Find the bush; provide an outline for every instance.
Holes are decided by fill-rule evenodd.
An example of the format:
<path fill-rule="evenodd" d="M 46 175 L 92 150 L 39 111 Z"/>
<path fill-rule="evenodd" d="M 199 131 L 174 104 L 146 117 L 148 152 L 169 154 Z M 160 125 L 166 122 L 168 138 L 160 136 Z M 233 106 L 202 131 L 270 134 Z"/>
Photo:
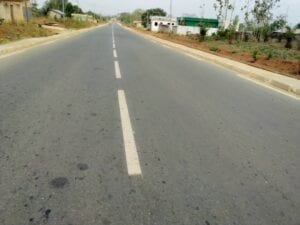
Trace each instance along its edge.
<path fill-rule="evenodd" d="M 258 50 L 254 50 L 252 53 L 252 57 L 255 63 L 256 60 L 257 62 L 257 57 L 259 53 Z"/>
<path fill-rule="evenodd" d="M 267 60 L 271 60 L 269 59 L 273 58 L 273 51 L 270 50 L 267 55 Z"/>
<path fill-rule="evenodd" d="M 94 25 L 90 23 L 85 21 L 80 21 L 69 18 L 68 17 L 65 21 L 65 27 L 68 28 L 79 29 L 88 27 L 92 27 L 90 26 Z"/>
<path fill-rule="evenodd" d="M 211 51 L 216 52 L 219 50 L 218 47 L 214 46 L 212 46 L 208 49 Z"/>
<path fill-rule="evenodd" d="M 205 40 L 205 37 L 208 30 L 205 26 L 200 26 L 200 41 L 201 41 Z"/>
<path fill-rule="evenodd" d="M 292 42 L 295 37 L 295 33 L 294 32 L 291 28 L 287 26 L 286 29 L 287 27 L 286 37 L 286 41 L 285 48 L 291 49 L 292 47 Z"/>
<path fill-rule="evenodd" d="M 218 31 L 216 35 L 217 39 L 223 40 L 227 39 L 229 31 L 227 30 L 229 29 L 222 29 L 218 30 Z"/>

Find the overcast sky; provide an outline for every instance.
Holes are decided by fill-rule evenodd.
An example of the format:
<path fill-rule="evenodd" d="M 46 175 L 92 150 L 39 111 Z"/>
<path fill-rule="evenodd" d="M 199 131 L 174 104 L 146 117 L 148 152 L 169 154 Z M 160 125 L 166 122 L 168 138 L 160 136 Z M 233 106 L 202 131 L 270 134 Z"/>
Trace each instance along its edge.
<path fill-rule="evenodd" d="M 151 8 L 158 7 L 162 8 L 169 13 L 170 0 L 70 0 L 74 3 L 79 3 L 80 7 L 87 11 L 89 10 L 106 15 L 113 15 L 122 12 L 130 12 L 138 8 L 146 9 Z M 173 14 L 176 16 L 181 16 L 184 14 L 193 14 L 198 16 L 202 14 L 203 12 L 199 7 L 205 3 L 204 17 L 216 18 L 216 13 L 213 7 L 214 0 L 173 0 Z M 297 24 L 300 20 L 300 0 L 281 0 L 279 8 L 275 10 L 275 15 L 287 14 L 289 23 L 293 24 Z M 247 0 L 236 0 L 236 10 L 235 14 L 240 14 L 240 6 Z M 37 0 L 40 6 L 44 3 L 45 0 Z"/>

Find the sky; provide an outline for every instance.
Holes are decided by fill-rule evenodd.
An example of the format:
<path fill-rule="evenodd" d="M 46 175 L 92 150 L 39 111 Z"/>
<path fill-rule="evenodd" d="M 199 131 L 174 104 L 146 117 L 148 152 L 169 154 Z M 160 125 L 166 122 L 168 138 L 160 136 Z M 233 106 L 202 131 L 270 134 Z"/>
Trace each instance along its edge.
<path fill-rule="evenodd" d="M 157 7 L 162 8 L 169 13 L 170 4 L 170 0 L 68 0 L 73 3 L 77 4 L 86 11 L 91 10 L 97 13 L 104 15 L 114 15 L 121 12 L 131 12 L 138 8 L 144 9 L 153 8 Z M 207 18 L 216 18 L 216 13 L 213 7 L 214 0 L 172 0 L 173 4 L 173 16 L 181 16 L 187 14 L 199 16 L 203 14 Z M 300 22 L 300 0 L 280 0 L 279 7 L 274 10 L 274 15 L 286 14 L 289 24 L 295 25 Z M 236 0 L 236 10 L 234 14 L 238 14 L 242 15 L 240 9 L 246 0 Z M 41 6 L 46 0 L 37 0 L 38 4 Z M 205 4 L 204 10 L 199 7 L 204 4 Z"/>

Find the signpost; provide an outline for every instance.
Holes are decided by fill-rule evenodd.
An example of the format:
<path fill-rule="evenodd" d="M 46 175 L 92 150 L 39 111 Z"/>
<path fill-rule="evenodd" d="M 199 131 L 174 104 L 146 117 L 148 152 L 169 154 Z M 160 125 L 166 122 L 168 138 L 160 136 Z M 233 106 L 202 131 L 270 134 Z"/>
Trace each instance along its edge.
<path fill-rule="evenodd" d="M 172 18 L 172 0 L 170 0 L 170 32 L 171 34 L 173 29 Z"/>

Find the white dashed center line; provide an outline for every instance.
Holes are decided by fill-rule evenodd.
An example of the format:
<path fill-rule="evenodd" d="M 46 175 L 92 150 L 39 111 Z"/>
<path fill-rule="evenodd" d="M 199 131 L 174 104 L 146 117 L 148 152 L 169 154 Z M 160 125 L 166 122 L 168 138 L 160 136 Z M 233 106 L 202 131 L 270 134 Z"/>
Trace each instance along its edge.
<path fill-rule="evenodd" d="M 114 58 L 117 58 L 117 52 L 115 48 L 113 51 Z"/>
<path fill-rule="evenodd" d="M 120 70 L 119 62 L 118 61 L 114 61 L 115 69 L 115 75 L 117 79 L 121 79 L 122 78 Z"/>
<path fill-rule="evenodd" d="M 133 176 L 142 175 L 139 158 L 134 137 L 134 133 L 132 127 L 128 108 L 125 94 L 124 90 L 118 90 L 118 97 L 120 112 L 121 121 L 123 137 L 126 161 L 128 173 L 129 176 Z M 115 70 L 115 75 L 117 79 L 121 79 L 122 77 L 119 63 L 116 59 L 114 62 Z M 113 55 L 115 59 L 118 57 L 115 43 L 114 32 L 113 27 L 112 30 L 112 37 L 113 51 Z"/>
<path fill-rule="evenodd" d="M 128 174 L 130 176 L 142 175 L 139 158 L 137 150 L 131 123 L 127 104 L 124 90 L 118 90 L 118 96 L 120 112 L 122 128 L 124 145 Z"/>

